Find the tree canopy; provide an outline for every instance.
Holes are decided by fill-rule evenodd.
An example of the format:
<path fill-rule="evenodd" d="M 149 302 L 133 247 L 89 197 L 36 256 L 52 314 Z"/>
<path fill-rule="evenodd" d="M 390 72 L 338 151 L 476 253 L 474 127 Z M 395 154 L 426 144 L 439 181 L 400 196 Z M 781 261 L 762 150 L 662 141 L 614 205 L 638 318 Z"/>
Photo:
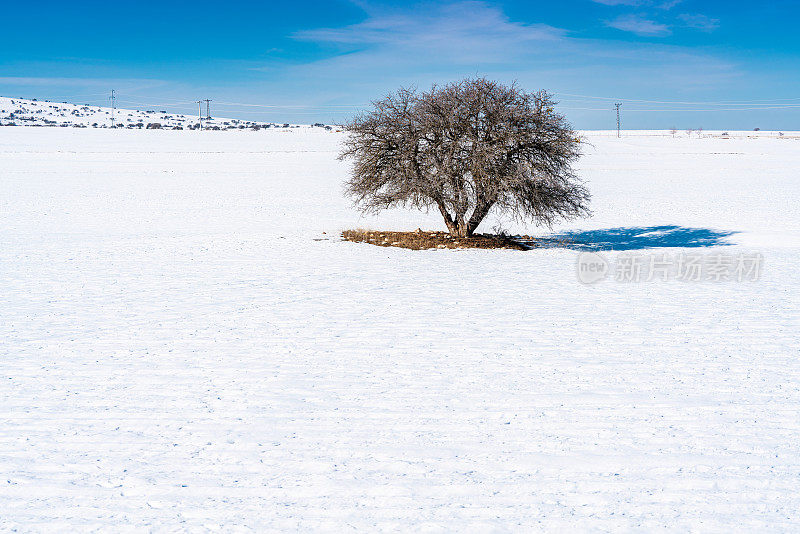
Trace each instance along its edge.
<path fill-rule="evenodd" d="M 471 235 L 492 209 L 520 220 L 549 225 L 559 219 L 567 219 L 588 214 L 589 193 L 573 171 L 572 165 L 580 156 L 581 142 L 567 121 L 554 110 L 555 102 L 547 92 L 526 93 L 515 84 L 509 86 L 480 77 L 434 87 L 421 93 L 413 89 L 401 89 L 373 103 L 373 109 L 353 119 L 344 128 L 349 134 L 339 158 L 353 161 L 351 176 L 346 183 L 346 191 L 364 211 L 377 211 L 398 206 L 440 210 L 450 234 L 461 237 Z"/>

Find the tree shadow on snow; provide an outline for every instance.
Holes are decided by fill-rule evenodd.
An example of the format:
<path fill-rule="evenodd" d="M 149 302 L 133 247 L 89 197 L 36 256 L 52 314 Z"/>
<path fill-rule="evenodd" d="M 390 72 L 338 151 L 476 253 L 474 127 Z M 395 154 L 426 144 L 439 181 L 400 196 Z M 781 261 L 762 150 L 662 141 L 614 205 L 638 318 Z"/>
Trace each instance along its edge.
<path fill-rule="evenodd" d="M 588 251 L 608 250 L 623 251 L 670 247 L 682 247 L 693 248 L 731 245 L 725 239 L 738 232 L 730 231 L 722 231 L 703 228 L 691 228 L 672 225 L 664 226 L 638 227 L 626 227 L 586 231 L 567 232 L 536 239 L 529 242 L 521 241 L 537 248 L 567 248 L 575 250 Z"/>

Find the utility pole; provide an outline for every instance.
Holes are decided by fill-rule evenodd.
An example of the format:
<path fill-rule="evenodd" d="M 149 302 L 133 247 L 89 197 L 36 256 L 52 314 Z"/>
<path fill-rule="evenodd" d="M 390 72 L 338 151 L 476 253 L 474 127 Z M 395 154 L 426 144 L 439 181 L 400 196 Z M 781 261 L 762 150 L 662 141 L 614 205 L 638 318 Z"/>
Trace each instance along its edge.
<path fill-rule="evenodd" d="M 617 130 L 617 136 L 619 139 L 620 135 L 620 129 L 621 125 L 620 116 L 620 108 L 622 104 L 623 103 L 615 103 L 616 110 Z"/>
<path fill-rule="evenodd" d="M 209 121 L 211 120 L 210 111 L 210 105 L 211 99 L 202 99 L 197 101 L 199 108 L 199 116 L 200 128 L 202 131 L 202 122 L 203 118 L 202 111 L 202 104 L 205 103 L 206 105 L 206 115 L 205 119 Z"/>
<path fill-rule="evenodd" d="M 111 127 L 114 128 L 115 126 L 115 94 L 115 90 L 112 89 L 110 98 L 112 104 L 111 119 Z"/>

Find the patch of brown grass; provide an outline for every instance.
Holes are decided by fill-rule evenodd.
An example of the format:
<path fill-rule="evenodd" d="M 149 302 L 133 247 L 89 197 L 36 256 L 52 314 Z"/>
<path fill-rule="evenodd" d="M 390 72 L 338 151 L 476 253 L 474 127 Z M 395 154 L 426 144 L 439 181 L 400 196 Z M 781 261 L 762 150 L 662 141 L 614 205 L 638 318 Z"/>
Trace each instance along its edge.
<path fill-rule="evenodd" d="M 467 238 L 454 237 L 444 232 L 432 232 L 419 230 L 412 232 L 398 232 L 376 231 L 358 229 L 342 231 L 342 237 L 348 241 L 372 244 L 377 246 L 406 248 L 414 250 L 435 249 L 466 249 L 470 248 L 528 250 L 534 247 L 519 242 L 508 236 L 488 234 L 476 234 Z"/>

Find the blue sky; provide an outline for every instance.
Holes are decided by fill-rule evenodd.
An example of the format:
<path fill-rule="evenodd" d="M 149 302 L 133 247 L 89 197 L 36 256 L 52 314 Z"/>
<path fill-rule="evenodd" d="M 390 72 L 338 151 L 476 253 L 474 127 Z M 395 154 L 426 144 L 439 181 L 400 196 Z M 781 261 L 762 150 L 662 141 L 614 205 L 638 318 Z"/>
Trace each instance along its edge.
<path fill-rule="evenodd" d="M 400 86 L 423 86 L 473 75 L 482 75 L 556 93 L 562 110 L 577 128 L 613 128 L 613 101 L 623 102 L 623 128 L 800 129 L 800 33 L 796 31 L 800 2 L 793 0 L 750 1 L 686 0 L 438 1 L 420 3 L 361 0 L 274 2 L 154 2 L 146 0 L 138 2 L 5 2 L 0 40 L 0 95 L 101 104 L 112 87 L 118 92 L 121 107 L 194 112 L 193 100 L 211 97 L 213 114 L 282 122 L 339 122 L 381 95 Z"/>

